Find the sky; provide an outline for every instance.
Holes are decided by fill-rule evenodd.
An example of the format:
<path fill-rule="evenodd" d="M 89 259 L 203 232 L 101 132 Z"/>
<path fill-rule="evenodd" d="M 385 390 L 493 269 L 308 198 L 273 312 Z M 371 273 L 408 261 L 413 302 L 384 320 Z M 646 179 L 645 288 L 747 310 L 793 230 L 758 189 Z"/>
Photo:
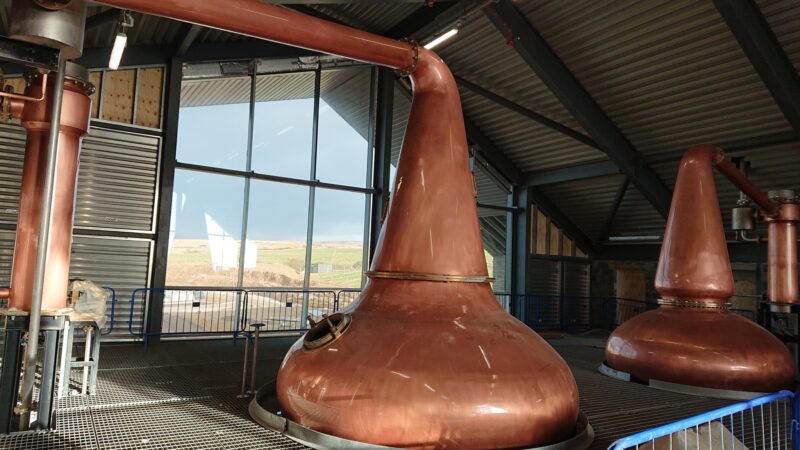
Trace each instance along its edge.
<path fill-rule="evenodd" d="M 260 173 L 303 179 L 310 178 L 313 114 L 313 98 L 255 103 L 252 170 Z M 249 104 L 237 104 L 181 108 L 179 119 L 177 161 L 237 170 L 246 170 L 246 162 Z M 244 190 L 244 178 L 183 170 L 178 169 L 175 176 L 173 225 L 176 239 L 201 239 L 207 237 L 205 214 L 211 216 L 229 235 L 238 237 L 241 233 Z M 252 179 L 248 226 L 248 240 L 305 240 L 307 231 L 309 187 L 303 186 Z M 320 107 L 317 178 L 321 181 L 362 187 L 366 185 L 368 142 L 321 98 Z M 316 188 L 314 241 L 363 240 L 366 194 Z"/>

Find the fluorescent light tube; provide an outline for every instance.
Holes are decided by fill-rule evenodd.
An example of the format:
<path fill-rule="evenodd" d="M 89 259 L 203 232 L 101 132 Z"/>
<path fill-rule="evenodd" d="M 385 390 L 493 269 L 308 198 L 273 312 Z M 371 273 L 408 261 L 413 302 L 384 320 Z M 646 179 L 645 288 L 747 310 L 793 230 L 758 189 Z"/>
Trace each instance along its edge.
<path fill-rule="evenodd" d="M 453 28 L 448 31 L 437 37 L 428 43 L 424 45 L 425 48 L 430 50 L 456 35 L 459 31 L 458 28 Z"/>
<path fill-rule="evenodd" d="M 113 46 L 110 57 L 109 62 L 109 68 L 112 70 L 118 70 L 124 50 L 126 46 L 127 41 L 127 37 L 125 33 L 117 33 Z"/>

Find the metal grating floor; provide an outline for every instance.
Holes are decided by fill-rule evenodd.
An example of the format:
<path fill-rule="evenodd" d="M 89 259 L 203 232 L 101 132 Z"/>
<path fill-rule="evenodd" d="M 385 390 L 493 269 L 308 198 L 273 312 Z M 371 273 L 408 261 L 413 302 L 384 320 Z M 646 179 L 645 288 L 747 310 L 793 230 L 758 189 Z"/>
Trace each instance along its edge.
<path fill-rule="evenodd" d="M 303 447 L 276 433 L 262 428 L 251 420 L 246 412 L 249 399 L 237 399 L 241 370 L 242 346 L 227 340 L 207 341 L 170 341 L 146 349 L 139 345 L 104 345 L 102 352 L 97 396 L 71 397 L 60 400 L 58 406 L 58 429 L 54 431 L 18 433 L 10 436 L 0 436 L 0 449 L 287 449 L 299 449 Z M 602 340 L 567 337 L 549 341 L 562 355 L 572 368 L 580 389 L 582 410 L 587 414 L 596 434 L 592 449 L 604 449 L 617 438 L 637 431 L 724 405 L 728 402 L 661 391 L 635 384 L 618 381 L 599 374 L 595 368 L 603 359 Z M 274 374 L 287 348 L 296 338 L 263 339 L 259 352 L 259 383 L 267 382 L 267 374 Z M 76 371 L 73 376 L 76 380 L 81 374 Z"/>

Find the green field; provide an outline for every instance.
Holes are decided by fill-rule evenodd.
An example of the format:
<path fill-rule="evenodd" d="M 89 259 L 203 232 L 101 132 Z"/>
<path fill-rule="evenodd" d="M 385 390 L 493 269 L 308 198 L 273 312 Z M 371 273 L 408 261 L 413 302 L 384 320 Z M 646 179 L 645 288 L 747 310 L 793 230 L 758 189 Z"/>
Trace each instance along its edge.
<path fill-rule="evenodd" d="M 254 241 L 257 249 L 256 267 L 245 269 L 243 285 L 249 287 L 303 287 L 303 272 L 306 250 L 304 241 Z M 183 239 L 174 241 L 169 254 L 167 273 L 167 286 L 236 286 L 238 277 L 236 269 L 216 269 L 212 266 L 210 249 L 206 240 L 188 240 Z M 312 250 L 311 264 L 332 264 L 333 271 L 322 273 L 311 273 L 309 286 L 317 288 L 360 288 L 363 270 L 362 265 L 363 250 L 361 242 L 344 241 L 317 242 Z M 490 254 L 485 253 L 491 277 L 492 266 Z"/>

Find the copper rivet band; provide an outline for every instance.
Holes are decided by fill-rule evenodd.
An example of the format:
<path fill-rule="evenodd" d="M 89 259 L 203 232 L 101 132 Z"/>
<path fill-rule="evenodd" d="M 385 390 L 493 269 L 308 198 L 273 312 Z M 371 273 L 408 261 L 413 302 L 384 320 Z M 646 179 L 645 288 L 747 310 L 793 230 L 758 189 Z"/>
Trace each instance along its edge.
<path fill-rule="evenodd" d="M 492 282 L 495 278 L 486 276 L 470 276 L 452 275 L 406 272 L 390 272 L 368 271 L 364 274 L 371 278 L 385 278 L 407 280 L 425 281 L 448 282 L 485 283 Z"/>
<path fill-rule="evenodd" d="M 401 68 L 396 71 L 399 76 L 403 77 L 411 75 L 415 70 L 418 64 L 419 60 L 419 44 L 415 40 L 405 39 L 401 40 L 410 44 L 414 53 L 412 57 L 412 61 L 410 65 L 406 67 Z"/>
<path fill-rule="evenodd" d="M 720 303 L 711 301 L 697 300 L 674 300 L 658 299 L 657 302 L 659 305 L 679 307 L 695 308 L 718 309 L 728 309 L 731 304 L 729 303 Z"/>

